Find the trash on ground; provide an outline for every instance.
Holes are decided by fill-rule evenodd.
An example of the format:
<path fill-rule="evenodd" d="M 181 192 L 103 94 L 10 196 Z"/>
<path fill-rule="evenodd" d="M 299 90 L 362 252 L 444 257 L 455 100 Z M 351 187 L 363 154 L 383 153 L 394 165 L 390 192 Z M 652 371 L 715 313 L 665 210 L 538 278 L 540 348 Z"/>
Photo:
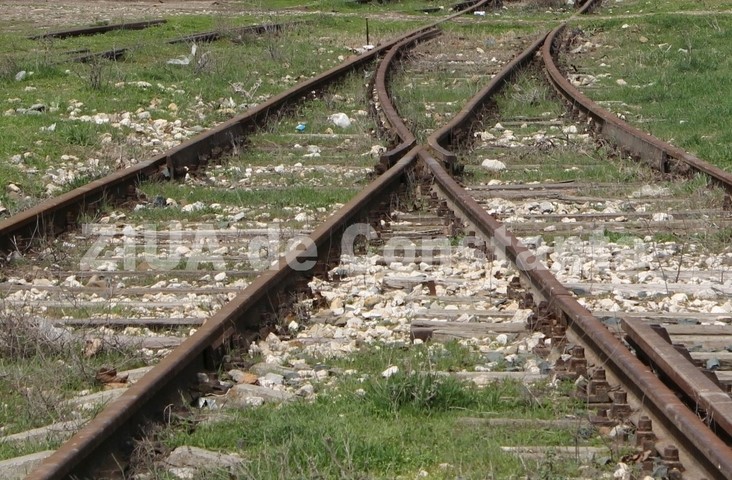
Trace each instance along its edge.
<path fill-rule="evenodd" d="M 351 123 L 350 118 L 344 113 L 336 113 L 329 116 L 328 118 L 332 123 L 341 128 L 346 128 L 350 127 Z"/>

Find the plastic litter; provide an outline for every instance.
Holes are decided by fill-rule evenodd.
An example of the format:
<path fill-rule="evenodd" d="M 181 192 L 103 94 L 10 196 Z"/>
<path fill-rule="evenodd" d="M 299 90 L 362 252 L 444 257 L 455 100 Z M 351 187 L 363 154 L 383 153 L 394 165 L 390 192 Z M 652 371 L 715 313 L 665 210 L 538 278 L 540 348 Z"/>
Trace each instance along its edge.
<path fill-rule="evenodd" d="M 351 126 L 351 121 L 348 116 L 344 113 L 336 113 L 329 116 L 328 118 L 332 123 L 341 128 L 347 128 Z"/>
<path fill-rule="evenodd" d="M 298 125 L 294 128 L 299 132 L 303 132 L 306 128 L 306 124 L 304 123 L 298 123 Z"/>
<path fill-rule="evenodd" d="M 187 56 L 174 59 L 171 59 L 166 62 L 167 64 L 176 65 L 188 65 L 194 59 L 196 54 L 197 48 L 196 44 L 193 44 L 191 48 L 191 54 Z"/>

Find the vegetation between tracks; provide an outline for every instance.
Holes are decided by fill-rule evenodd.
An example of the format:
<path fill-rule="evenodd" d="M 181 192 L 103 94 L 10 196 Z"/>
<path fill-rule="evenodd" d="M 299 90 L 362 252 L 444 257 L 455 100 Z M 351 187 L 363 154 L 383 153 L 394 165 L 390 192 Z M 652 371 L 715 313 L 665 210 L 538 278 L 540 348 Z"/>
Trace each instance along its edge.
<path fill-rule="evenodd" d="M 732 166 L 730 146 L 732 137 L 729 127 L 729 118 L 732 111 L 732 98 L 717 93 L 728 90 L 732 39 L 732 15 L 718 14 L 713 10 L 732 7 L 729 2 L 703 2 L 706 8 L 696 12 L 657 12 L 656 8 L 644 15 L 601 19 L 582 22 L 583 37 L 596 45 L 566 58 L 579 73 L 591 75 L 589 85 L 582 87 L 591 98 L 622 117 L 639 128 L 695 154 L 707 161 L 729 170 Z M 689 10 L 687 5 L 675 5 L 680 10 Z M 634 4 L 647 5 L 646 1 Z M 664 9 L 670 9 L 666 2 Z"/>
<path fill-rule="evenodd" d="M 573 384 L 553 386 L 543 382 L 530 386 L 514 381 L 502 381 L 480 388 L 437 373 L 467 368 L 481 355 L 453 341 L 446 345 L 416 346 L 407 349 L 375 345 L 345 359 L 319 359 L 321 366 L 326 365 L 339 372 L 335 380 L 328 380 L 318 387 L 319 392 L 316 400 L 224 413 L 221 421 L 210 420 L 185 432 L 178 428 L 164 430 L 141 447 L 141 453 L 184 445 L 240 454 L 245 460 L 244 466 L 233 474 L 238 478 L 412 478 L 424 476 L 431 478 L 517 478 L 523 475 L 539 478 L 563 478 L 608 470 L 604 458 L 589 467 L 570 457 L 547 457 L 541 460 L 526 459 L 501 450 L 502 445 L 606 445 L 592 428 L 583 423 L 584 410 L 582 403 L 566 395 Z M 577 418 L 576 428 L 538 428 L 519 420 L 565 418 Z M 505 418 L 516 419 L 516 425 L 499 427 L 480 426 L 480 419 Z M 154 454 L 146 463 L 158 478 L 168 478 L 163 470 L 156 470 Z M 400 371 L 386 379 L 380 373 L 388 367 L 397 367 Z M 229 473 L 211 473 L 206 478 L 228 478 Z"/>
<path fill-rule="evenodd" d="M 97 132 L 98 131 L 88 128 L 86 126 L 78 129 L 74 128 L 67 130 L 62 129 L 60 132 L 67 143 L 71 145 L 75 145 L 81 147 L 88 147 L 94 145 Z M 488 404 L 480 403 L 485 401 L 480 398 L 481 394 L 474 392 L 469 388 L 446 381 L 444 384 L 448 386 L 445 388 L 450 388 L 454 395 L 450 398 L 462 398 L 467 404 L 472 405 L 477 408 Z M 386 389 L 386 405 L 394 405 L 394 403 L 400 404 L 401 402 L 400 398 L 397 394 L 397 398 L 393 397 L 394 392 L 404 392 L 410 389 L 418 388 L 422 385 L 434 385 L 434 378 L 430 377 L 425 377 L 425 382 L 419 382 L 415 385 L 408 376 L 403 378 L 406 378 L 403 385 L 396 384 L 394 389 L 390 387 Z M 383 469 L 374 474 L 385 476 L 390 475 L 395 471 L 404 471 L 406 474 L 415 473 L 416 469 L 421 469 L 423 464 L 424 463 L 410 462 L 404 462 L 407 464 L 403 467 L 399 467 L 389 464 L 382 460 L 381 462 L 375 462 Z M 349 458 L 356 458 L 346 455 L 333 457 L 326 442 L 323 446 L 326 448 L 318 450 L 318 453 L 322 455 L 324 451 L 327 459 L 327 455 L 331 455 L 331 459 L 335 458 L 338 461 L 333 463 L 335 464 L 348 465 L 353 465 L 355 461 L 357 468 L 353 467 L 354 476 L 362 474 L 359 468 L 369 462 L 364 462 L 363 459 L 359 460 L 360 464 L 354 460 L 349 460 Z M 346 415 L 350 412 L 347 408 L 351 405 L 342 405 L 334 400 L 331 402 L 327 402 L 321 405 L 320 401 L 315 404 L 315 408 L 320 408 L 323 410 L 338 411 L 337 408 L 342 408 L 341 413 Z M 358 424 L 350 426 L 349 430 L 357 431 L 358 425 L 367 424 L 370 420 L 373 424 L 375 417 L 378 421 L 379 416 L 384 414 L 384 408 L 378 409 L 379 415 L 371 416 L 361 416 L 353 415 L 357 418 Z M 335 430 L 331 438 L 336 438 L 338 444 L 333 449 L 348 445 L 346 439 L 343 435 L 346 430 Z M 399 415 L 402 415 L 414 419 L 414 412 L 424 408 L 424 405 L 410 406 L 408 404 L 407 408 L 397 410 L 406 410 Z M 270 417 L 274 417 L 277 415 L 271 415 L 265 418 L 260 416 L 257 420 L 257 412 L 251 414 L 256 418 L 249 421 L 266 423 L 268 427 L 277 429 L 278 425 L 267 423 L 270 422 Z M 292 414 L 293 413 L 306 414 L 310 411 L 298 410 L 305 407 L 301 405 L 289 407 L 284 407 L 281 411 Z M 306 463 L 288 467 L 293 469 L 288 471 L 296 473 L 306 471 L 305 469 L 312 467 L 312 464 Z M 439 438 L 447 437 L 448 429 L 444 428 L 446 425 L 435 425 L 432 431 L 439 433 Z M 396 443 L 383 442 L 395 449 L 393 450 L 387 450 L 387 454 L 395 450 L 400 452 L 404 444 L 404 440 L 400 440 Z M 424 430 L 407 433 L 408 438 L 418 438 L 424 435 Z M 392 423 L 378 423 L 380 429 L 387 432 L 391 431 Z M 452 420 L 449 416 L 442 411 L 442 409 L 437 409 L 439 413 L 432 414 L 430 418 L 437 417 L 444 414 L 443 420 L 447 419 Z M 282 457 L 281 454 L 278 458 L 277 455 L 274 460 L 276 465 L 282 465 Z M 317 438 L 319 440 L 323 438 L 323 431 L 314 429 L 318 434 Z M 315 466 L 317 472 L 317 468 L 323 468 L 327 472 L 329 468 L 334 468 L 332 464 L 326 468 L 317 464 Z M 541 472 L 544 467 L 542 465 L 538 465 L 536 470 L 531 470 L 532 472 L 539 471 Z M 213 115 L 215 119 L 223 118 L 225 112 L 219 112 L 221 116 Z M 457 401 L 454 406 L 456 405 L 465 408 L 463 401 Z M 309 424 L 305 420 L 301 420 L 306 423 L 303 428 L 313 427 Z M 100 133 L 111 133 L 108 131 L 103 131 L 105 127 L 101 127 Z M 288 427 L 283 427 L 284 423 L 280 423 L 279 428 L 284 430 Z M 96 86 L 89 84 L 90 90 L 94 90 Z M 265 459 L 260 462 L 260 464 L 268 462 L 271 460 Z M 41 124 L 34 124 L 32 128 L 36 128 Z M 470 395 L 475 395 L 474 399 L 470 401 Z M 284 422 L 281 418 L 278 420 L 276 419 L 272 421 Z M 291 444 L 286 444 L 288 436 L 285 440 L 285 445 L 293 446 Z M 412 398 L 413 394 L 408 394 L 408 398 Z M 370 435 L 372 432 L 367 432 L 363 435 Z M 362 436 L 359 440 L 363 440 L 363 443 L 366 443 Z M 377 388 L 370 384 L 366 384 L 371 386 L 371 388 Z M 372 458 L 369 453 L 366 458 Z M 506 391 L 510 390 L 510 387 L 506 387 Z M 359 415 L 366 415 L 362 411 Z M 430 467 L 435 468 L 433 463 Z M 447 405 L 452 405 L 449 401 Z M 383 441 L 379 441 L 380 446 Z M 263 411 L 267 413 L 268 409 Z M 280 454 L 283 451 L 279 449 Z M 399 468 L 403 468 L 403 470 L 398 470 Z M 394 381 L 399 382 L 396 378 Z M 334 470 L 332 473 L 337 474 Z M 438 389 L 442 387 L 434 387 Z M 461 390 L 465 388 L 465 392 Z M 342 462 L 350 462 L 350 464 Z M 457 461 L 456 464 L 461 465 Z M 411 434 L 414 437 L 409 437 Z M 276 447 L 274 451 L 278 450 Z M 483 468 L 483 475 L 485 471 Z M 292 410 L 287 409 L 292 408 Z"/>

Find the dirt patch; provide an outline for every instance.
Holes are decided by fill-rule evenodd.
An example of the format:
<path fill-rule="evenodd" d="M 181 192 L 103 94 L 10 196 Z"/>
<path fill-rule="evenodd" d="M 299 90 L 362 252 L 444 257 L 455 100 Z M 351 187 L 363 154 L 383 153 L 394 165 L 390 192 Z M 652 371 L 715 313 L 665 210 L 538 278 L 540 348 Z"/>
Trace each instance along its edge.
<path fill-rule="evenodd" d="M 49 1 L 32 1 L 28 2 L 0 1 L 4 21 L 0 23 L 6 32 L 26 32 L 31 29 L 46 30 L 87 25 L 102 22 L 117 23 L 180 15 L 229 13 L 252 10 L 239 2 L 227 2 L 222 0 L 204 1 L 176 1 L 158 0 L 136 1 L 70 1 L 61 2 Z"/>

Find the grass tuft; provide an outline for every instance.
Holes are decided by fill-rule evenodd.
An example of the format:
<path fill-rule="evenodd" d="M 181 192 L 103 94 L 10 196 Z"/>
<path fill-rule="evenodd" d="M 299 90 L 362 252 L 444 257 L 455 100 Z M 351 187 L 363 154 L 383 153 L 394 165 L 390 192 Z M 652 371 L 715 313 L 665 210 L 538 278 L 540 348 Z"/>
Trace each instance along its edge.
<path fill-rule="evenodd" d="M 366 397 L 374 409 L 378 412 L 393 414 L 406 410 L 412 413 L 418 413 L 427 414 L 438 411 L 446 411 L 452 408 L 468 408 L 476 403 L 470 387 L 463 382 L 448 376 L 441 376 L 431 372 L 415 372 L 403 373 L 399 372 L 383 380 L 379 379 L 372 380 L 368 385 L 366 391 Z"/>

